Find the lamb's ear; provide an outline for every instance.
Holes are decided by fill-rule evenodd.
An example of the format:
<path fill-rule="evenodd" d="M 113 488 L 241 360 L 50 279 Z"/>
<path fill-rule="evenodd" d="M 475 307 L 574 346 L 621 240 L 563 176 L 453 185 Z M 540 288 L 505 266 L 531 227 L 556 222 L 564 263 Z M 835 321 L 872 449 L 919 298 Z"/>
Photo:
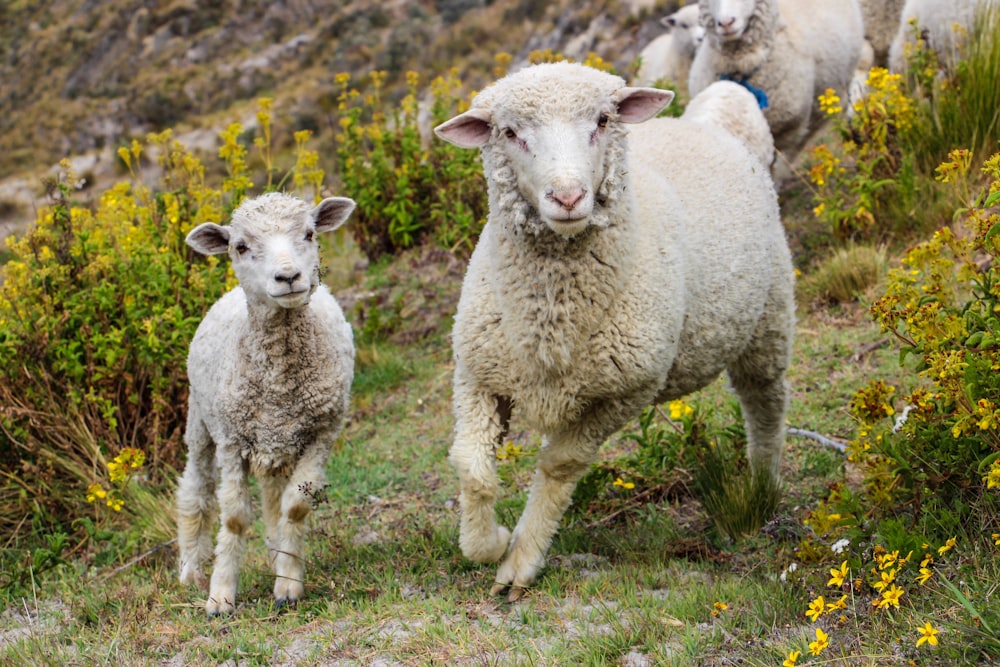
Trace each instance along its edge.
<path fill-rule="evenodd" d="M 346 197 L 329 197 L 322 201 L 310 211 L 310 216 L 314 222 L 316 231 L 321 232 L 333 231 L 341 226 L 352 213 L 356 205 L 355 201 Z"/>
<path fill-rule="evenodd" d="M 186 238 L 187 245 L 197 252 L 204 255 L 211 255 L 227 252 L 229 243 L 229 231 L 227 227 L 212 223 L 203 223 L 190 231 Z"/>
<path fill-rule="evenodd" d="M 618 107 L 619 120 L 626 123 L 639 123 L 653 117 L 668 105 L 674 99 L 674 93 L 670 91 L 647 87 L 623 87 L 615 92 L 612 97 Z"/>
<path fill-rule="evenodd" d="M 464 148 L 474 148 L 479 147 L 487 143 L 490 137 L 490 128 L 492 116 L 489 110 L 481 108 L 473 108 L 437 126 L 434 130 L 439 137 L 457 146 Z"/>

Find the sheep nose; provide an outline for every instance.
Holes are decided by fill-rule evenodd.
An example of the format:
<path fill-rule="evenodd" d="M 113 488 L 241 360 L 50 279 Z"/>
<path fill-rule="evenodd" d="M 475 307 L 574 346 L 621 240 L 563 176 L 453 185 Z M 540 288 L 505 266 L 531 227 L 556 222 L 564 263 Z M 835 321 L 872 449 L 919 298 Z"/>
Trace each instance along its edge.
<path fill-rule="evenodd" d="M 276 272 L 273 279 L 277 282 L 284 282 L 291 285 L 301 277 L 301 272 L 293 269 Z"/>
<path fill-rule="evenodd" d="M 736 18 L 734 17 L 730 17 L 725 19 L 718 19 L 717 24 L 719 27 L 724 29 L 729 28 L 735 24 Z"/>
<path fill-rule="evenodd" d="M 548 194 L 549 198 L 555 201 L 567 211 L 572 211 L 585 195 L 585 193 L 582 189 L 576 188 L 571 190 L 557 191 L 553 191 Z"/>

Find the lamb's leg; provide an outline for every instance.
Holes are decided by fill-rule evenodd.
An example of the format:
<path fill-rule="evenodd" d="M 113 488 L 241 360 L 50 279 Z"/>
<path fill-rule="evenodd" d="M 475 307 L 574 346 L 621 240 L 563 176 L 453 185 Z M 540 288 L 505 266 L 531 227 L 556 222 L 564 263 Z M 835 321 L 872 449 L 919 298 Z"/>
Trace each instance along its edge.
<path fill-rule="evenodd" d="M 510 535 L 508 529 L 497 524 L 494 508 L 494 504 L 499 491 L 499 484 L 496 472 L 496 448 L 506 436 L 510 413 L 510 400 L 473 390 L 460 381 L 458 369 L 456 373 L 455 398 L 456 429 L 454 441 L 448 459 L 458 474 L 460 485 L 460 547 L 465 557 L 478 562 L 494 562 L 499 560 L 506 550 Z"/>
<path fill-rule="evenodd" d="M 265 542 L 268 550 L 270 562 L 273 568 L 276 555 L 279 547 L 280 539 L 278 526 L 281 514 L 281 498 L 289 478 L 285 475 L 259 475 L 257 480 L 261 491 L 262 500 L 261 504 L 265 528 Z"/>
<path fill-rule="evenodd" d="M 507 556 L 499 568 L 492 594 L 497 594 L 510 587 L 508 599 L 514 601 L 521 597 L 525 588 L 532 584 L 545 563 L 545 557 L 563 515 L 569 506 L 575 486 L 596 458 L 598 450 L 604 440 L 624 424 L 631 415 L 638 412 L 644 401 L 609 401 L 598 406 L 593 406 L 580 421 L 570 429 L 549 435 L 544 441 L 538 457 L 538 465 L 525 509 L 514 531 Z"/>
<path fill-rule="evenodd" d="M 184 472 L 179 480 L 176 498 L 179 554 L 179 571 L 181 583 L 203 586 L 207 583 L 203 573 L 203 565 L 212 555 L 212 533 L 218 512 L 215 494 L 215 446 L 194 407 L 189 410 L 189 415 L 185 436 L 187 451 L 187 460 Z"/>
<path fill-rule="evenodd" d="M 221 470 L 218 494 L 222 525 L 219 532 L 215 553 L 215 561 L 206 608 L 209 615 L 234 612 L 239 574 L 246 547 L 247 535 L 252 523 L 249 489 L 247 482 L 247 469 L 243 460 L 235 452 L 223 451 L 221 457 Z"/>
<path fill-rule="evenodd" d="M 747 456 L 753 470 L 767 472 L 777 481 L 780 477 L 780 467 L 785 444 L 785 420 L 789 393 L 785 376 L 790 362 L 792 343 L 790 323 L 794 321 L 791 295 L 775 289 L 762 321 L 751 343 L 738 361 L 728 369 L 730 381 L 741 402 L 748 435 Z M 786 308 L 772 306 L 775 300 L 789 304 Z"/>
<path fill-rule="evenodd" d="M 314 443 L 304 451 L 280 496 L 280 507 L 277 520 L 276 543 L 271 547 L 275 575 L 274 594 L 276 604 L 294 603 L 304 596 L 306 519 L 326 485 L 325 470 L 332 444 L 336 437 L 335 433 L 321 434 Z"/>

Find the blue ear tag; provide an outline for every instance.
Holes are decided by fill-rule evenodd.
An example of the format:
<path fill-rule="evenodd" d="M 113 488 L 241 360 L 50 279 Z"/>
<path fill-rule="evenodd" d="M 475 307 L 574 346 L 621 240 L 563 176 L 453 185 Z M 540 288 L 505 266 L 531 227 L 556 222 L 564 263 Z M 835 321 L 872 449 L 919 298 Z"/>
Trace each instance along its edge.
<path fill-rule="evenodd" d="M 749 76 L 734 77 L 727 74 L 721 74 L 720 80 L 735 82 L 748 90 L 753 95 L 757 102 L 760 109 L 763 110 L 768 107 L 768 98 L 766 93 L 761 89 L 756 87 L 749 83 Z"/>

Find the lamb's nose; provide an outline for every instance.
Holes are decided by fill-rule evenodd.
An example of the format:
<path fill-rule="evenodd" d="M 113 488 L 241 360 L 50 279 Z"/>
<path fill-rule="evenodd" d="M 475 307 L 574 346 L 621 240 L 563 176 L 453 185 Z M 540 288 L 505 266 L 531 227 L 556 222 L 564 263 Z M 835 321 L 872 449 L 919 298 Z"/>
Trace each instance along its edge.
<path fill-rule="evenodd" d="M 717 19 L 717 25 L 722 28 L 729 28 L 735 24 L 736 18 L 734 17 L 730 17 L 725 19 Z"/>
<path fill-rule="evenodd" d="M 301 277 L 301 272 L 290 269 L 285 271 L 277 272 L 274 276 L 274 280 L 277 282 L 285 282 L 291 285 Z"/>
<path fill-rule="evenodd" d="M 561 205 L 565 210 L 569 211 L 573 210 L 576 206 L 583 198 L 585 194 L 582 189 L 574 189 L 572 190 L 553 192 L 549 194 L 549 197 Z"/>

